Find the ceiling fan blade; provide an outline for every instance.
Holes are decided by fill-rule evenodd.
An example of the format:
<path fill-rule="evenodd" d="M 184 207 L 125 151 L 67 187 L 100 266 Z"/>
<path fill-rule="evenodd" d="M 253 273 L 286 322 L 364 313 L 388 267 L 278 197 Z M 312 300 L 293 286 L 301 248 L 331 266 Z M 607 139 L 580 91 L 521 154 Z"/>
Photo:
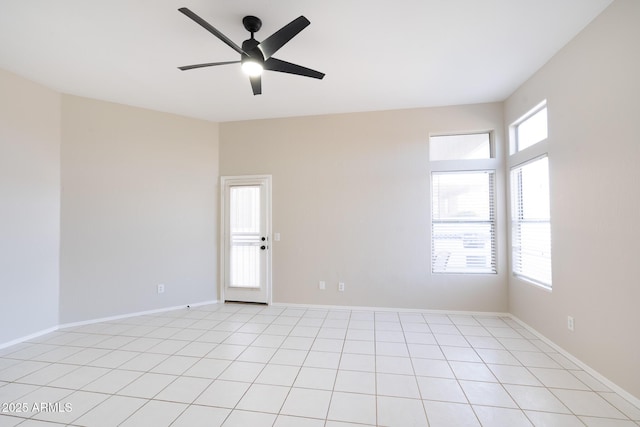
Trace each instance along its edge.
<path fill-rule="evenodd" d="M 250 79 L 251 84 L 254 96 L 255 95 L 260 95 L 261 93 L 261 76 L 259 75 L 257 76 L 251 76 Z"/>
<path fill-rule="evenodd" d="M 197 64 L 185 66 L 178 67 L 179 69 L 183 71 L 193 69 L 206 67 L 223 65 L 239 63 L 242 61 L 227 61 L 225 62 L 205 63 L 201 64 Z"/>
<path fill-rule="evenodd" d="M 322 79 L 326 74 L 305 67 L 284 61 L 274 58 L 270 58 L 264 62 L 264 69 L 267 70 L 280 72 L 287 73 L 309 77 L 318 79 Z"/>
<path fill-rule="evenodd" d="M 296 35 L 310 24 L 309 20 L 303 16 L 300 16 L 274 33 L 266 39 L 259 43 L 258 47 L 261 51 L 265 59 L 269 58 L 278 50 Z"/>
<path fill-rule="evenodd" d="M 241 54 L 245 53 L 241 48 L 226 36 L 192 11 L 185 7 L 181 7 L 183 8 L 178 9 L 179 11 L 194 21 L 218 38 L 237 52 Z"/>

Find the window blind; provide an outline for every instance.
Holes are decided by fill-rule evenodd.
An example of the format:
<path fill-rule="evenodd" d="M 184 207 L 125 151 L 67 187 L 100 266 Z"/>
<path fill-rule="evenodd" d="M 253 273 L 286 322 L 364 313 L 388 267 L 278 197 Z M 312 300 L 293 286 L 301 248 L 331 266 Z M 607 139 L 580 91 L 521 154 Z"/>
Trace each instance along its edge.
<path fill-rule="evenodd" d="M 494 171 L 467 171 L 463 172 L 432 172 L 432 273 L 496 273 L 495 224 L 495 196 Z"/>
<path fill-rule="evenodd" d="M 514 274 L 549 288 L 552 284 L 551 263 L 551 241 L 548 156 L 545 156 L 514 168 L 511 172 L 512 230 L 512 269 Z"/>

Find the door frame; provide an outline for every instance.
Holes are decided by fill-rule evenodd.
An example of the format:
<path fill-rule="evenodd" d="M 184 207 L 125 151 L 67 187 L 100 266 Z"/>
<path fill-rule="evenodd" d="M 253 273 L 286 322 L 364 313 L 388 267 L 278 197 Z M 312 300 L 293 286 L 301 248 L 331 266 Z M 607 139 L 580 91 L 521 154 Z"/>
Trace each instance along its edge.
<path fill-rule="evenodd" d="M 272 224 L 272 175 L 263 174 L 257 175 L 220 176 L 220 227 L 219 254 L 220 267 L 219 270 L 219 285 L 220 301 L 224 303 L 226 287 L 225 279 L 227 271 L 227 250 L 228 230 L 226 226 L 227 209 L 226 190 L 227 185 L 235 184 L 242 185 L 243 182 L 248 184 L 257 180 L 263 180 L 265 183 L 265 225 L 266 227 L 265 234 L 267 238 L 268 249 L 265 255 L 265 273 L 266 301 L 267 305 L 272 305 L 272 240 L 271 236 Z"/>

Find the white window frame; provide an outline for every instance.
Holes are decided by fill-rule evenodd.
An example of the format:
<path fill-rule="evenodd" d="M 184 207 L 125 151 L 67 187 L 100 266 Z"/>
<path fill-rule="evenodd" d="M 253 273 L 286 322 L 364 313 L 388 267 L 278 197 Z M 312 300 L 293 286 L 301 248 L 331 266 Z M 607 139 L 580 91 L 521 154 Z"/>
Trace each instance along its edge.
<path fill-rule="evenodd" d="M 487 135 L 489 142 L 489 157 L 485 158 L 471 159 L 440 159 L 436 160 L 431 158 L 432 154 L 431 149 L 431 144 L 429 147 L 429 152 L 430 160 L 435 162 L 448 161 L 479 161 L 491 159 L 495 158 L 495 149 L 494 136 L 492 131 L 480 131 L 476 132 L 463 132 L 457 133 L 435 134 L 429 135 L 430 145 L 432 138 L 441 138 L 462 136 L 475 135 Z"/>
<path fill-rule="evenodd" d="M 519 139 L 518 137 L 519 133 L 518 130 L 521 125 L 541 111 L 547 109 L 547 119 L 548 117 L 547 101 L 545 99 L 526 113 L 513 123 L 511 124 L 510 129 L 509 135 L 510 143 L 510 155 L 513 155 L 529 149 L 548 139 L 548 118 L 547 121 L 547 138 L 537 142 L 530 146 L 523 148 L 520 147 Z"/>
<path fill-rule="evenodd" d="M 497 149 L 495 141 L 495 134 L 493 130 L 481 129 L 456 132 L 434 133 L 429 135 L 429 140 L 433 137 L 452 136 L 474 134 L 488 133 L 490 142 L 490 158 L 482 159 L 440 160 L 429 160 L 429 203 L 431 215 L 430 222 L 430 251 L 431 255 L 430 264 L 430 270 L 432 275 L 450 275 L 454 274 L 461 275 L 471 274 L 476 275 L 486 275 L 495 276 L 499 274 L 498 241 L 499 226 L 500 220 L 498 212 L 500 203 L 497 189 L 500 188 L 501 173 L 500 171 L 504 169 L 497 157 Z M 432 193 L 433 189 L 431 179 L 432 173 L 445 172 L 492 172 L 494 175 L 493 186 L 494 184 L 493 193 L 494 230 L 492 248 L 493 251 L 492 256 L 495 261 L 495 268 L 493 272 L 481 272 L 471 271 L 467 273 L 458 271 L 452 272 L 434 272 L 435 263 L 443 262 L 433 254 L 433 207 L 431 206 L 433 197 Z"/>
<path fill-rule="evenodd" d="M 527 277 L 515 271 L 514 241 L 513 228 L 514 209 L 512 171 L 517 168 L 539 159 L 543 157 L 547 157 L 549 162 L 549 196 L 551 200 L 552 186 L 551 175 L 552 156 L 550 152 L 550 147 L 551 131 L 548 121 L 550 114 L 549 105 L 545 99 L 516 120 L 509 126 L 510 154 L 508 161 L 508 172 L 507 177 L 508 181 L 509 207 L 509 232 L 510 274 L 515 278 L 536 286 L 548 291 L 552 290 L 553 279 L 548 284 L 534 278 Z M 517 127 L 544 108 L 547 108 L 547 138 L 536 143 L 520 151 L 517 150 Z M 552 205 L 550 200 L 551 209 L 549 222 L 551 228 L 553 223 L 553 212 Z M 551 262 L 551 270 L 548 276 L 553 277 L 553 266 Z M 550 257 L 552 262 L 552 251 Z"/>

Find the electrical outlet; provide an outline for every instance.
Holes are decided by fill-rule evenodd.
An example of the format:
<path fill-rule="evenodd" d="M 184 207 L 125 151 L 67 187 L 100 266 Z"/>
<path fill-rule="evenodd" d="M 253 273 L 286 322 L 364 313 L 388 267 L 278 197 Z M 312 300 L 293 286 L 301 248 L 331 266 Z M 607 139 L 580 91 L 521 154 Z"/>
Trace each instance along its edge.
<path fill-rule="evenodd" d="M 157 293 L 160 294 L 164 293 L 165 291 L 165 285 L 163 284 L 158 284 L 157 287 Z"/>
<path fill-rule="evenodd" d="M 567 316 L 567 327 L 570 331 L 574 331 L 574 318 L 571 316 Z"/>
<path fill-rule="evenodd" d="M 326 289 L 326 285 L 325 281 L 319 281 L 319 288 L 320 290 L 324 290 Z"/>
<path fill-rule="evenodd" d="M 344 282 L 339 282 L 338 285 L 338 289 L 341 293 L 342 292 L 345 290 L 345 286 Z"/>

